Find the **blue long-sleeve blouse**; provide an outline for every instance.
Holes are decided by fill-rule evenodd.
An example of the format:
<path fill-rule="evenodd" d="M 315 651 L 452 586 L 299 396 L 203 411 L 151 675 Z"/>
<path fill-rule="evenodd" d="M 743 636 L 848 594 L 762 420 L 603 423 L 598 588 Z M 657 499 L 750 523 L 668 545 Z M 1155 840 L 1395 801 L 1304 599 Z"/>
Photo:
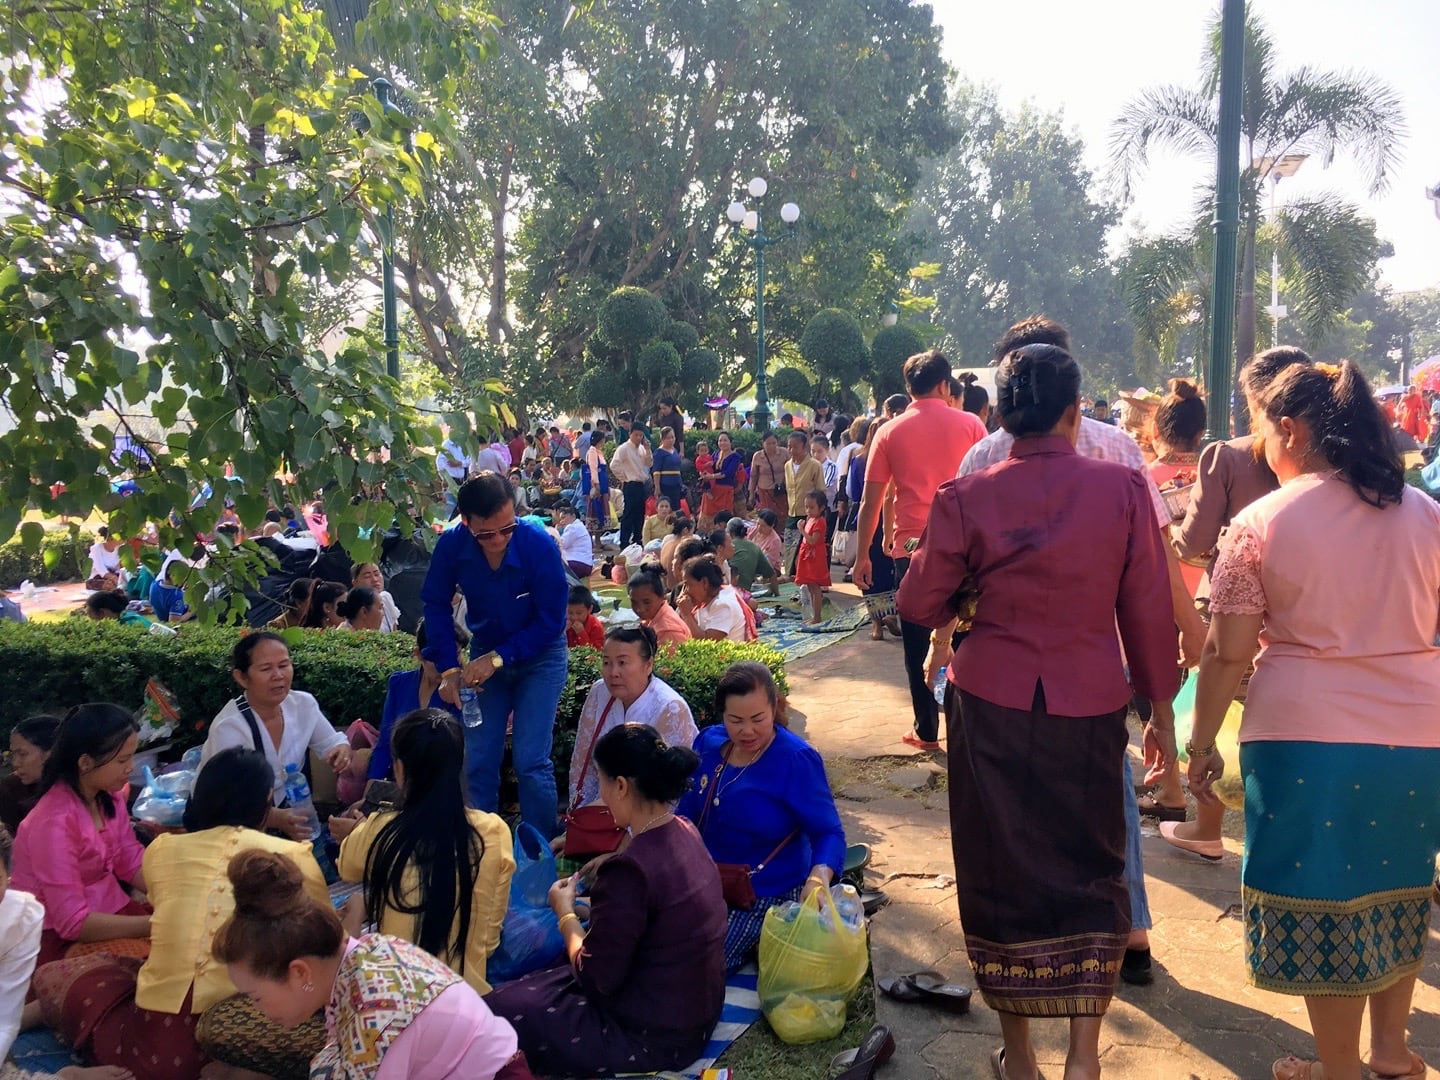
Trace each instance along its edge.
<path fill-rule="evenodd" d="M 757 866 L 797 827 L 800 832 L 751 881 L 757 897 L 776 896 L 802 885 L 814 865 L 828 865 L 838 877 L 844 867 L 845 837 L 820 755 L 797 736 L 777 724 L 774 741 L 755 762 L 742 768 L 726 767 L 716 782 L 728 736 L 722 723 L 702 729 L 693 746 L 701 759 L 690 789 L 681 799 L 675 812 L 695 822 L 715 862 Z"/>
<path fill-rule="evenodd" d="M 394 727 L 400 718 L 421 707 L 418 699 L 422 670 L 418 669 L 394 673 L 389 677 L 377 742 L 373 749 L 367 774 L 367 779 L 382 780 L 388 778 L 393 762 L 390 741 Z M 441 698 L 437 689 L 424 707 L 445 710 L 460 720 L 459 713 Z"/>

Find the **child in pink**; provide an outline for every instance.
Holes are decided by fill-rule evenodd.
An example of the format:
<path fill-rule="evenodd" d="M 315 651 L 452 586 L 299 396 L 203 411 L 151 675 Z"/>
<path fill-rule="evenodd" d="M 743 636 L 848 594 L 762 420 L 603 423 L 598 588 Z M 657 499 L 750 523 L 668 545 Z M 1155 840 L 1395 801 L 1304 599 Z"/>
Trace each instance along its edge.
<path fill-rule="evenodd" d="M 805 621 L 807 626 L 820 623 L 825 589 L 831 584 L 827 555 L 825 511 L 827 500 L 824 492 L 812 491 L 805 496 L 806 517 L 801 524 L 801 545 L 797 556 L 794 582 L 808 592 L 813 617 Z"/>

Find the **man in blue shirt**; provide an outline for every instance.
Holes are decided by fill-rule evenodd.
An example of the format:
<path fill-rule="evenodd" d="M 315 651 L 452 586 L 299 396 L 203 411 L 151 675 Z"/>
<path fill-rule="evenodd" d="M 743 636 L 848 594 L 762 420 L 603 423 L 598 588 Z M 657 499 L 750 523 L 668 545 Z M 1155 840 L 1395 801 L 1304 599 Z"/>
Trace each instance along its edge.
<path fill-rule="evenodd" d="M 568 673 L 568 653 L 564 633 L 569 586 L 558 548 L 543 527 L 516 518 L 512 486 L 503 474 L 493 473 L 468 479 L 456 493 L 460 521 L 438 538 L 421 594 L 427 635 L 427 656 L 443 674 L 439 693 L 445 701 L 461 707 L 461 689 L 477 691 L 465 717 L 467 783 L 474 807 L 496 812 L 507 722 L 513 712 L 513 761 L 519 781 L 521 816 L 548 838 L 557 832 L 557 789 L 550 753 L 556 712 Z M 452 602 L 457 587 L 466 599 L 471 658 L 462 667 L 452 628 Z"/>

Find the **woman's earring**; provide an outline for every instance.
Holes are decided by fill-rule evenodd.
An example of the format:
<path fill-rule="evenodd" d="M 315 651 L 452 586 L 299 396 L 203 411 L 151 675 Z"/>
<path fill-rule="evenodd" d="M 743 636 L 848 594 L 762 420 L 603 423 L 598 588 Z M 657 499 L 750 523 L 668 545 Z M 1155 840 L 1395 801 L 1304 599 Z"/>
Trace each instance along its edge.
<path fill-rule="evenodd" d="M 314 991 L 314 987 L 313 983 L 308 982 L 304 984 L 303 983 L 301 988 L 304 993 L 310 993 Z"/>

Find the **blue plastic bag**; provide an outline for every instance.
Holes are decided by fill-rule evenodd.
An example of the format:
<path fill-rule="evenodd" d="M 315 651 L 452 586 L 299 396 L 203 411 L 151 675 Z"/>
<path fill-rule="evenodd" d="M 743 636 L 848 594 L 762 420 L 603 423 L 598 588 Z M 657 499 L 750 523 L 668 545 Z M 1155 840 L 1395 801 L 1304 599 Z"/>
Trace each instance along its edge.
<path fill-rule="evenodd" d="M 552 965 L 562 956 L 565 947 L 557 919 L 548 902 L 548 891 L 559 877 L 555 857 L 544 837 L 531 825 L 521 823 L 516 830 L 514 849 L 516 869 L 511 882 L 509 904 L 502 928 L 499 945 L 488 960 L 487 979 L 493 985 L 511 981 L 531 972 Z"/>

